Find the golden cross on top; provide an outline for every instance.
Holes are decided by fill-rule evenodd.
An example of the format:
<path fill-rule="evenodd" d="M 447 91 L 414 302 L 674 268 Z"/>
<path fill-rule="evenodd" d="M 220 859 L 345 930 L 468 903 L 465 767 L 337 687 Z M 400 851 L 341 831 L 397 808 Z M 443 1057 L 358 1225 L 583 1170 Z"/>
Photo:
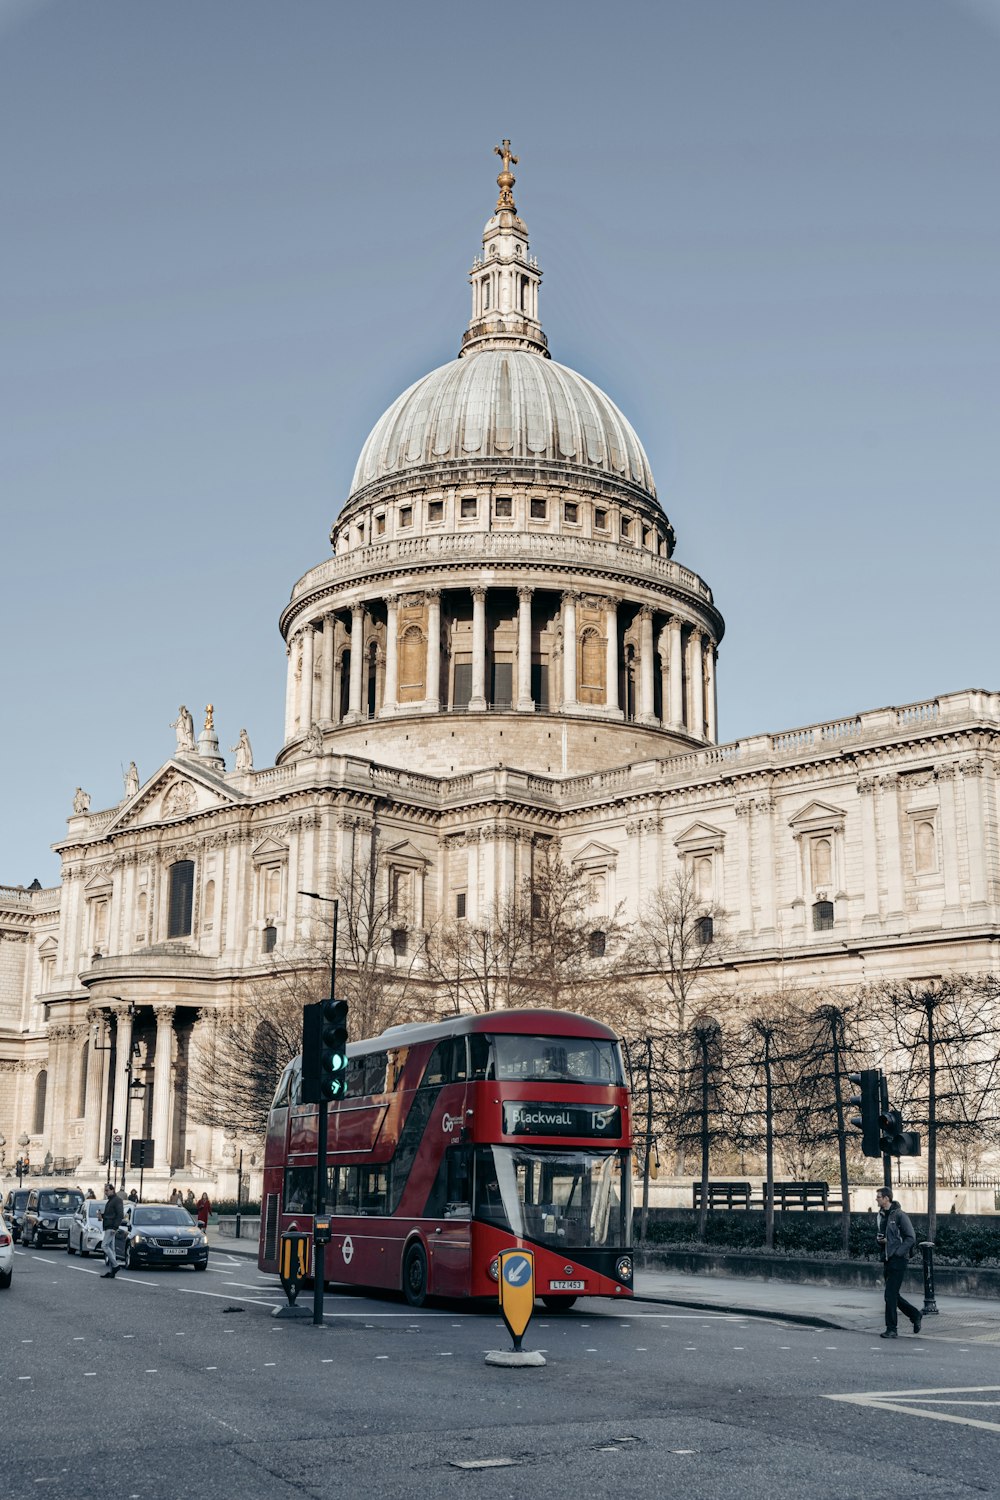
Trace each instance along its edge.
<path fill-rule="evenodd" d="M 501 157 L 503 165 L 502 170 L 497 179 L 500 194 L 497 204 L 497 212 L 505 209 L 516 211 L 512 190 L 515 179 L 510 169 L 512 164 L 518 165 L 518 157 L 511 152 L 509 139 L 504 139 L 501 145 L 494 147 L 495 154 Z"/>

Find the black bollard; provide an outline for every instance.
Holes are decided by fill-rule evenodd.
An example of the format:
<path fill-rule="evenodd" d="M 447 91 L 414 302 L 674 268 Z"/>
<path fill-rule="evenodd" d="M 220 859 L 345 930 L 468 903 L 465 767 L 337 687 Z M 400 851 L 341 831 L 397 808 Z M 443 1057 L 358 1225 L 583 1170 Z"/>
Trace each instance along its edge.
<path fill-rule="evenodd" d="M 920 1244 L 923 1264 L 924 1300 L 922 1315 L 938 1314 L 939 1310 L 935 1298 L 933 1263 L 934 1242 L 927 1241 Z"/>

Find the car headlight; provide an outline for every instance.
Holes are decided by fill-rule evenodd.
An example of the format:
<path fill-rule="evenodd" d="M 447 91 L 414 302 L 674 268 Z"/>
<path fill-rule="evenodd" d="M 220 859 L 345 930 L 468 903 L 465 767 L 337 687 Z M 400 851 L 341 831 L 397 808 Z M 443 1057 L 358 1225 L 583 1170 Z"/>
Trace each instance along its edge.
<path fill-rule="evenodd" d="M 53 1218 L 42 1218 L 40 1221 L 41 1226 L 47 1228 L 55 1228 L 57 1225 L 57 1221 Z"/>
<path fill-rule="evenodd" d="M 488 1267 L 488 1275 L 493 1281 L 498 1282 L 499 1276 L 499 1257 L 494 1257 L 491 1261 Z"/>
<path fill-rule="evenodd" d="M 193 1237 L 193 1244 L 196 1246 L 202 1246 L 207 1243 L 207 1239 L 205 1235 L 200 1232 Z"/>
<path fill-rule="evenodd" d="M 623 1282 L 630 1282 L 633 1274 L 633 1267 L 631 1258 L 627 1256 L 621 1256 L 616 1264 L 616 1274 L 619 1280 Z"/>
<path fill-rule="evenodd" d="M 146 1244 L 146 1237 L 140 1233 L 136 1233 L 131 1236 L 131 1243 L 134 1245 Z"/>

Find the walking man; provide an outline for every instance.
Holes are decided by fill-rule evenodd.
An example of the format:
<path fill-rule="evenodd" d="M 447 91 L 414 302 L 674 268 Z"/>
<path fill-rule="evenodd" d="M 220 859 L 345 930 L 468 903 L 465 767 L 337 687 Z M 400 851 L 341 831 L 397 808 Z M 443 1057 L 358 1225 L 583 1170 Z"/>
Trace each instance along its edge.
<path fill-rule="evenodd" d="M 886 1187 L 876 1193 L 879 1210 L 878 1241 L 883 1251 L 884 1265 L 885 1330 L 881 1335 L 882 1339 L 897 1338 L 897 1310 L 902 1310 L 912 1323 L 914 1333 L 919 1333 L 922 1322 L 922 1312 L 902 1296 L 901 1288 L 906 1272 L 910 1253 L 917 1241 L 911 1221 Z"/>
<path fill-rule="evenodd" d="M 116 1232 L 123 1222 L 125 1217 L 123 1200 L 111 1182 L 106 1185 L 106 1201 L 101 1215 L 103 1228 L 102 1250 L 108 1267 L 101 1279 L 114 1278 L 119 1269 L 115 1245 Z"/>

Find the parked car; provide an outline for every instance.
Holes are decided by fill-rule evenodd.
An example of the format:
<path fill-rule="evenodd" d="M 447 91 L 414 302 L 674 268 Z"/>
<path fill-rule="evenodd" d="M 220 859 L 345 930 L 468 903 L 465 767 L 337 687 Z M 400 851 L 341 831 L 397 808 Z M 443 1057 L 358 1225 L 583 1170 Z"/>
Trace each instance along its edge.
<path fill-rule="evenodd" d="M 119 1263 L 128 1268 L 156 1265 L 193 1265 L 196 1271 L 207 1270 L 209 1249 L 206 1237 L 187 1211 L 181 1207 L 167 1204 L 125 1204 L 126 1219 L 116 1234 L 116 1252 Z"/>
<path fill-rule="evenodd" d="M 104 1207 L 104 1200 L 85 1199 L 79 1206 L 72 1218 L 68 1231 L 67 1252 L 71 1255 L 79 1253 L 83 1258 L 100 1250 L 103 1236 L 103 1226 L 100 1215 Z"/>
<path fill-rule="evenodd" d="M 0 1289 L 7 1289 L 11 1285 L 13 1262 L 13 1235 L 2 1213 L 0 1213 Z"/>
<path fill-rule="evenodd" d="M 24 1212 L 21 1236 L 22 1244 L 41 1247 L 49 1243 L 63 1244 L 67 1242 L 70 1224 L 77 1209 L 84 1200 L 82 1192 L 78 1189 L 46 1188 L 32 1188 Z"/>
<path fill-rule="evenodd" d="M 24 1212 L 30 1193 L 30 1188 L 21 1187 L 9 1190 L 2 1206 L 2 1214 L 6 1221 L 15 1244 L 20 1240 Z"/>

